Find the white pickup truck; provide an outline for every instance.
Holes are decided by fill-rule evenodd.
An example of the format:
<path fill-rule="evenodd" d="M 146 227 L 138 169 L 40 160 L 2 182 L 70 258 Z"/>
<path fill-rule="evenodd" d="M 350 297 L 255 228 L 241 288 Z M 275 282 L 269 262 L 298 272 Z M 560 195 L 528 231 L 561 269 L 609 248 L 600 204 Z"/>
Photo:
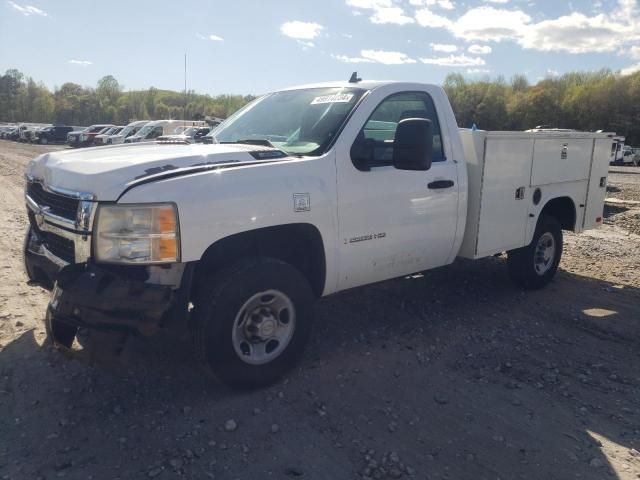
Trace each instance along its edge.
<path fill-rule="evenodd" d="M 336 292 L 449 264 L 459 257 L 475 259 L 507 252 L 509 274 L 521 288 L 536 289 L 552 280 L 561 258 L 564 230 L 578 232 L 601 225 L 612 135 L 599 133 L 537 133 L 460 130 L 445 92 L 437 86 L 414 83 L 355 81 L 297 87 L 264 95 L 237 112 L 213 132 L 214 145 L 142 144 L 46 153 L 33 160 L 27 170 L 26 200 L 30 226 L 25 242 L 25 264 L 29 279 L 54 287 L 45 322 L 54 344 L 70 347 L 79 327 L 122 330 L 151 334 L 162 328 L 192 327 L 196 348 L 213 371 L 225 382 L 240 388 L 268 384 L 279 378 L 300 356 L 311 330 L 314 299 Z"/>

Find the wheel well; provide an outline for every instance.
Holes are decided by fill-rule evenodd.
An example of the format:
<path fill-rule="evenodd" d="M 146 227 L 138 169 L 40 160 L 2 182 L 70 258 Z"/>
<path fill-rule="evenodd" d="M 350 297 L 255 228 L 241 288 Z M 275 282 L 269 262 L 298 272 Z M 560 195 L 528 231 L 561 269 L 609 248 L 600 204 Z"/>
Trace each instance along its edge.
<path fill-rule="evenodd" d="M 320 297 L 324 289 L 326 273 L 325 255 L 323 241 L 320 233 L 316 227 L 310 224 L 289 224 L 277 226 L 261 228 L 232 235 L 219 240 L 207 248 L 196 268 L 194 286 L 198 284 L 208 272 L 230 265 L 242 258 L 250 256 L 264 256 L 277 258 L 294 266 L 304 274 L 309 281 L 315 295 Z"/>
<path fill-rule="evenodd" d="M 551 200 L 546 204 L 541 213 L 541 215 L 546 215 L 555 217 L 561 225 L 563 230 L 574 230 L 576 223 L 576 212 L 574 202 L 568 197 L 559 197 Z"/>

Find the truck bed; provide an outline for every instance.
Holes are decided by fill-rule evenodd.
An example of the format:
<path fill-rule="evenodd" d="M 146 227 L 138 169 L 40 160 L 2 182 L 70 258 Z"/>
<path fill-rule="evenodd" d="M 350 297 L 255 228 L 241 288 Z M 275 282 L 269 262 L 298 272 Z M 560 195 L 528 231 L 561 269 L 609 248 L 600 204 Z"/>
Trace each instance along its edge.
<path fill-rule="evenodd" d="M 538 217 L 545 205 L 555 198 L 570 197 L 575 209 L 575 221 L 572 230 L 578 232 L 601 225 L 606 187 L 606 181 L 613 134 L 577 132 L 495 132 L 460 129 L 468 172 L 468 207 L 466 228 L 460 256 L 475 259 L 522 247 L 529 244 L 533 235 Z"/>

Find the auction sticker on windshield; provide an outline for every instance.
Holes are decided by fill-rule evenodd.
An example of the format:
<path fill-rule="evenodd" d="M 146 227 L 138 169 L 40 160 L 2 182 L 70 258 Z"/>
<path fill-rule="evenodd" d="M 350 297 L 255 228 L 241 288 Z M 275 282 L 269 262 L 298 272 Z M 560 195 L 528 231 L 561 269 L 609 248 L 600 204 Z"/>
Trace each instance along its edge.
<path fill-rule="evenodd" d="M 311 105 L 333 103 L 349 103 L 354 96 L 353 94 L 335 94 L 331 95 L 327 95 L 323 96 L 315 97 L 311 103 Z"/>

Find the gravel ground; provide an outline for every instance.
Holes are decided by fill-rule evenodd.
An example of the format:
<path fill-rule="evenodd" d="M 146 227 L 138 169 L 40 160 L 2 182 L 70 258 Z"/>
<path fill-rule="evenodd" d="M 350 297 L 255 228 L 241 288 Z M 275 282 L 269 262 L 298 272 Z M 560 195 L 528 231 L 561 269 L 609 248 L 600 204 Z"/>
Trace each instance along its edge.
<path fill-rule="evenodd" d="M 336 295 L 319 301 L 313 342 L 299 367 L 281 383 L 269 389 L 247 393 L 231 392 L 196 367 L 186 340 L 168 335 L 128 339 L 121 354 L 114 353 L 121 340 L 113 336 L 90 334 L 67 355 L 45 345 L 42 318 L 49 295 L 42 288 L 27 286 L 21 265 L 21 244 L 26 222 L 22 192 L 24 166 L 35 154 L 63 147 L 21 145 L 0 140 L 0 241 L 2 281 L 0 285 L 0 478 L 136 479 L 140 478 L 247 479 L 263 478 L 342 479 L 640 479 L 640 246 L 638 205 L 609 205 L 603 228 L 580 235 L 568 234 L 561 270 L 549 288 L 536 292 L 519 292 L 508 282 L 504 258 L 456 262 L 453 266 Z M 610 176 L 610 197 L 623 200 L 640 200 L 640 169 L 614 168 Z"/>

